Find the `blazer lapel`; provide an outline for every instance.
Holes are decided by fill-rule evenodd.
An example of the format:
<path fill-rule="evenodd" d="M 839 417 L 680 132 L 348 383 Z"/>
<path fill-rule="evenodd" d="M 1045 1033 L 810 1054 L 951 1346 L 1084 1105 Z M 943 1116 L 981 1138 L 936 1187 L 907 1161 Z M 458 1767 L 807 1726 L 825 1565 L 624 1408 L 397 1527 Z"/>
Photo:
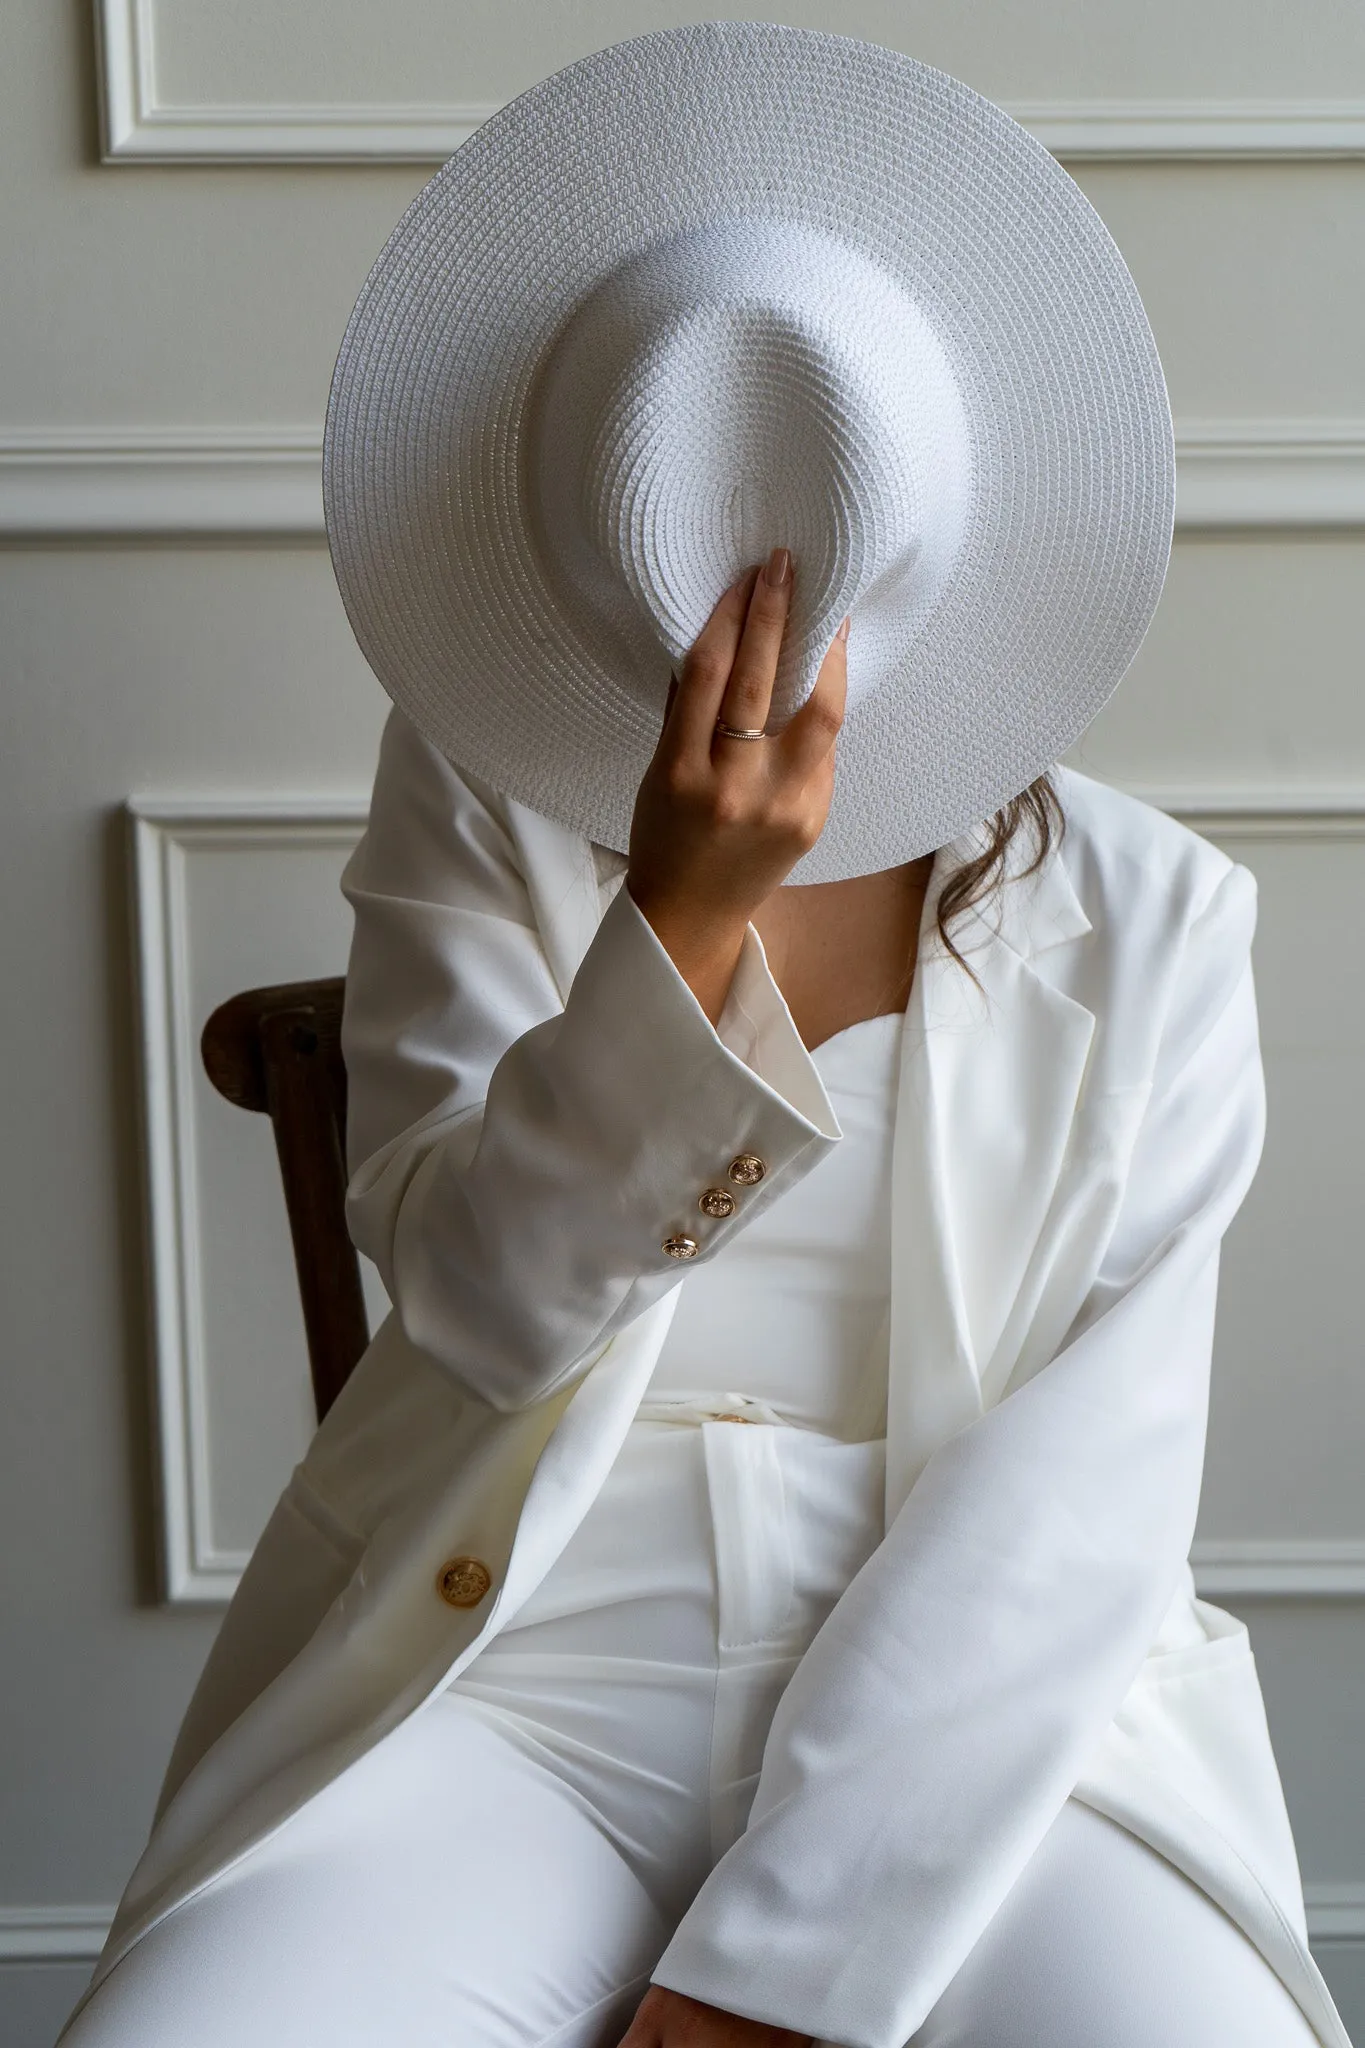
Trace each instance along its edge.
<path fill-rule="evenodd" d="M 954 938 L 982 984 L 983 996 L 938 941 L 933 917 L 947 878 L 985 844 L 979 825 L 938 851 L 924 902 L 918 962 L 903 1034 L 892 1170 L 892 1278 L 888 1320 L 886 1526 L 891 1522 L 933 1449 L 980 1414 L 1005 1376 L 996 1355 L 1061 1173 L 1095 1025 L 1094 1014 L 1038 973 L 1038 957 L 1092 929 L 1056 845 L 1033 875 L 1024 875 L 1029 846 L 1011 845 L 1002 885 L 983 906 L 954 921 Z M 601 898 L 590 840 L 514 800 L 506 799 L 507 815 L 550 964 L 563 1000 L 601 919 Z"/>
<path fill-rule="evenodd" d="M 1031 849 L 1011 846 L 1003 886 L 984 905 L 953 922 L 953 937 L 982 984 L 981 994 L 938 940 L 934 912 L 949 875 L 984 844 L 978 826 L 938 851 L 926 894 L 918 962 L 904 1031 L 893 1151 L 885 1521 L 888 1528 L 934 1449 L 981 1413 L 1001 1380 L 991 1369 L 1011 1308 L 1036 1245 L 1061 1171 L 1095 1026 L 1095 1014 L 1045 979 L 1035 964 L 1040 955 L 1092 929 L 1056 844 L 1034 875 L 1021 875 Z"/>

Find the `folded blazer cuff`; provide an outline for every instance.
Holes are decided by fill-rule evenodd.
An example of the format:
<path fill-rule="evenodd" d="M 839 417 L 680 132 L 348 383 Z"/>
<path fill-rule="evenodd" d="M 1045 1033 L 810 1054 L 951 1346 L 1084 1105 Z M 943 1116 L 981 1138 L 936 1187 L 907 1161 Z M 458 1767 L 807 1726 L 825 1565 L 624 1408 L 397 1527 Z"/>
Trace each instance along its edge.
<path fill-rule="evenodd" d="M 843 1135 L 818 1069 L 804 1043 L 769 966 L 761 939 L 754 925 L 747 924 L 738 961 L 725 1004 L 714 1026 L 623 881 L 602 923 L 615 916 L 626 929 L 619 935 L 623 951 L 635 956 L 635 966 L 650 980 L 664 984 L 659 993 L 691 1035 L 699 1031 L 714 1037 L 823 1138 L 836 1139 Z"/>

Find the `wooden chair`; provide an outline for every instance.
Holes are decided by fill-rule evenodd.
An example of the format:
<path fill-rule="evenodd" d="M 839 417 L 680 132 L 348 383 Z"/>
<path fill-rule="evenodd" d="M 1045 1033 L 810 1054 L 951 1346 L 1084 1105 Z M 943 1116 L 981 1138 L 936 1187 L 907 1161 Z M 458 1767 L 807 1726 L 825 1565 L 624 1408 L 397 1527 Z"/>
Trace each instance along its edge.
<path fill-rule="evenodd" d="M 291 1233 L 318 1421 L 324 1417 L 370 1341 L 359 1260 L 347 1231 L 344 1213 L 347 1079 L 340 1046 L 344 977 L 250 989 L 231 998 L 212 1012 L 201 1034 L 201 1052 L 207 1075 L 221 1094 L 240 1107 L 269 1115 L 273 1127 Z"/>

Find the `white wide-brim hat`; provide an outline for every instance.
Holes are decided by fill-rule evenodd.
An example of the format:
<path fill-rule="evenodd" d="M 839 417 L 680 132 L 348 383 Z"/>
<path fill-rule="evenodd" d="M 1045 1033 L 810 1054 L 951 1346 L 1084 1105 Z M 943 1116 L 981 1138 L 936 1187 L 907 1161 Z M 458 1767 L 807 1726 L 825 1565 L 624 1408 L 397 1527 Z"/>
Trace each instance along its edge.
<path fill-rule="evenodd" d="M 379 254 L 346 326 L 329 394 L 322 466 L 327 533 L 340 592 L 359 645 L 387 693 L 451 762 L 606 846 L 626 851 L 637 789 L 656 746 L 670 679 L 725 588 L 778 543 L 792 550 L 794 588 L 768 728 L 777 732 L 808 695 L 839 621 L 850 612 L 847 701 L 830 812 L 819 841 L 789 872 L 791 883 L 844 879 L 919 858 L 984 820 L 1061 757 L 1128 669 L 1157 605 L 1171 549 L 1175 475 L 1172 423 L 1159 357 L 1135 284 L 1102 221 L 1056 159 L 1001 108 L 949 75 L 881 45 L 764 22 L 737 20 L 653 32 L 606 48 L 528 89 L 488 119 L 416 196 Z"/>

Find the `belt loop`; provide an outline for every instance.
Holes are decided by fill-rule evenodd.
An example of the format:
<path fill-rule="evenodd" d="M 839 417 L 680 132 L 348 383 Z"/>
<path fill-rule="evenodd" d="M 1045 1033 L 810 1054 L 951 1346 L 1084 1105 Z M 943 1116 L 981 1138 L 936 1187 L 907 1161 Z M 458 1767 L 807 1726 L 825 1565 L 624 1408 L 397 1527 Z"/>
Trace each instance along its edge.
<path fill-rule="evenodd" d="M 705 1421 L 701 1425 L 715 1544 L 718 1599 L 718 1646 L 723 1651 L 774 1640 L 784 1632 L 794 1600 L 794 1568 L 786 1498 L 778 1452 L 776 1426 L 739 1428 L 721 1421 Z"/>

